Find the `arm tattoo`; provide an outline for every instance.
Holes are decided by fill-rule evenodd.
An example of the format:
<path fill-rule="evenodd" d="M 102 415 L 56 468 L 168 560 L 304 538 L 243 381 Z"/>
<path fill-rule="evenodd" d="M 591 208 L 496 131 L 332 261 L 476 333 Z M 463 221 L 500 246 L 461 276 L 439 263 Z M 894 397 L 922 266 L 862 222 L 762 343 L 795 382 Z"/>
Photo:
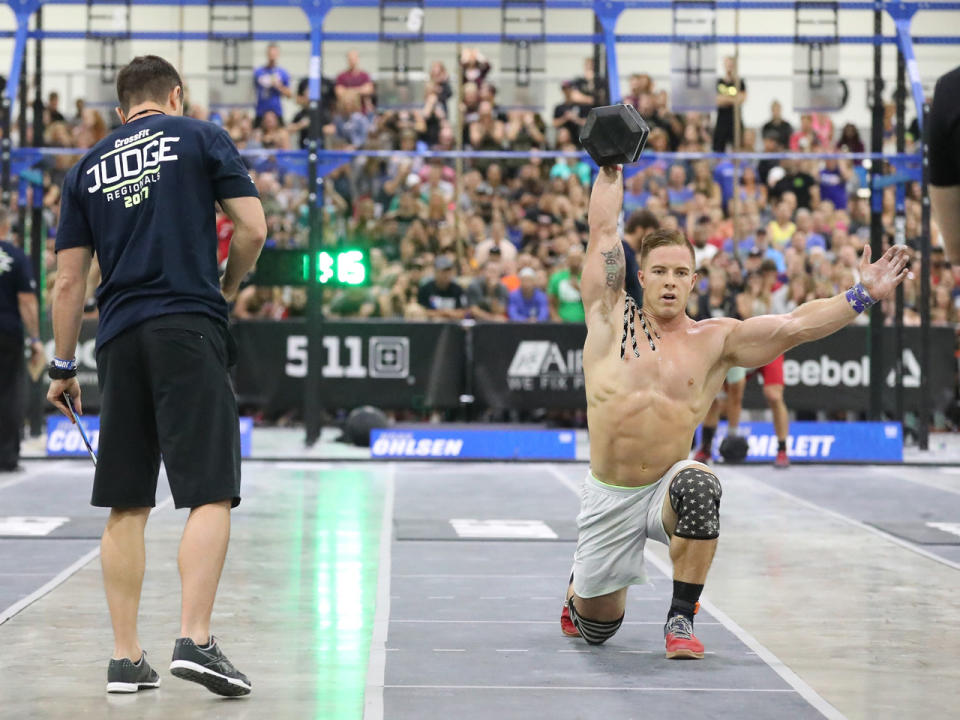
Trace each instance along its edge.
<path fill-rule="evenodd" d="M 621 243 L 617 242 L 615 246 L 609 250 L 600 252 L 603 258 L 605 277 L 605 283 L 607 288 L 611 290 L 617 291 L 623 288 L 625 283 L 625 259 Z"/>

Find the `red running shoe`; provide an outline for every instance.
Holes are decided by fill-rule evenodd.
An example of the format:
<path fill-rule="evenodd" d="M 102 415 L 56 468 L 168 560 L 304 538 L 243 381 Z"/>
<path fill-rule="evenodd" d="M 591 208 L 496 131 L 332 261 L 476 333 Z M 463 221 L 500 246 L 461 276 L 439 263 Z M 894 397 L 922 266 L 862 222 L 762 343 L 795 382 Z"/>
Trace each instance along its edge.
<path fill-rule="evenodd" d="M 698 462 L 702 463 L 707 464 L 711 458 L 709 454 L 701 448 L 696 451 L 693 459 Z"/>
<path fill-rule="evenodd" d="M 778 451 L 774 464 L 774 467 L 778 469 L 785 469 L 789 467 L 790 463 L 787 455 L 785 451 Z"/>
<path fill-rule="evenodd" d="M 666 659 L 702 659 L 704 655 L 704 646 L 693 633 L 693 624 L 686 616 L 677 614 L 668 619 L 664 629 L 666 652 Z"/>
<path fill-rule="evenodd" d="M 568 603 L 564 602 L 560 619 L 561 630 L 563 634 L 568 637 L 580 637 L 580 633 L 574 625 L 571 619 L 569 611 Z"/>

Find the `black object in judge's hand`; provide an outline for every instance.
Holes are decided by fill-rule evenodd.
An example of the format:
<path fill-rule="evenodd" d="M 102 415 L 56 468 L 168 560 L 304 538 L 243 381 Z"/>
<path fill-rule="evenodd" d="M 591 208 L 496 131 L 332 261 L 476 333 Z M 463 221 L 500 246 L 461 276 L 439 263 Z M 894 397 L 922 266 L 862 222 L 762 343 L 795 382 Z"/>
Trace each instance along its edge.
<path fill-rule="evenodd" d="M 596 107 L 590 110 L 580 135 L 580 142 L 598 166 L 622 165 L 636 162 L 644 148 L 649 132 L 649 127 L 636 109 L 631 105 L 620 104 L 616 105 Z"/>

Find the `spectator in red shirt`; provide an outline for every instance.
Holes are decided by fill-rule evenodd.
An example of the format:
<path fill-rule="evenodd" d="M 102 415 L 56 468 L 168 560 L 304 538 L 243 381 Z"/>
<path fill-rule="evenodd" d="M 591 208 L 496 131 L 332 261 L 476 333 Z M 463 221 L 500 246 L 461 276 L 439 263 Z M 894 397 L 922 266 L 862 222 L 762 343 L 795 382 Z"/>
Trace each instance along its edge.
<path fill-rule="evenodd" d="M 814 119 L 812 114 L 803 114 L 801 117 L 801 127 L 791 135 L 789 147 L 792 152 L 809 152 L 819 147 L 820 140 L 814 128 Z"/>
<path fill-rule="evenodd" d="M 234 224 L 226 214 L 218 212 L 216 224 L 216 228 L 218 241 L 217 260 L 220 265 L 227 257 L 232 236 L 234 229 Z"/>
<path fill-rule="evenodd" d="M 347 68 L 337 76 L 335 83 L 335 91 L 338 102 L 349 96 L 357 97 L 360 101 L 361 108 L 371 101 L 374 93 L 374 84 L 369 74 L 358 67 L 359 63 L 359 55 L 354 49 L 346 54 Z"/>

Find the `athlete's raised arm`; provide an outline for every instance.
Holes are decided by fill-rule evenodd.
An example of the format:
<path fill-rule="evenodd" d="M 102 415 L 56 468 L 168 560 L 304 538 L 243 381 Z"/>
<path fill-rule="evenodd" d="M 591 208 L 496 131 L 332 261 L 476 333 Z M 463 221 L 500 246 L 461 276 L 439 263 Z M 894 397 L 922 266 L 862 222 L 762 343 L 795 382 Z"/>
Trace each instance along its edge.
<path fill-rule="evenodd" d="M 863 251 L 860 267 L 861 281 L 852 288 L 833 297 L 806 302 L 788 314 L 756 316 L 736 324 L 725 339 L 723 358 L 732 365 L 747 367 L 761 367 L 796 345 L 825 337 L 850 323 L 864 310 L 888 296 L 907 275 L 908 248 L 901 246 L 892 246 L 876 263 L 870 264 L 870 248 L 868 244 Z"/>
<path fill-rule="evenodd" d="M 617 230 L 623 195 L 622 172 L 619 166 L 601 167 L 593 187 L 588 211 L 589 239 L 581 281 L 581 293 L 588 320 L 598 312 L 608 317 L 616 303 L 624 293 L 625 259 L 620 238 Z"/>

